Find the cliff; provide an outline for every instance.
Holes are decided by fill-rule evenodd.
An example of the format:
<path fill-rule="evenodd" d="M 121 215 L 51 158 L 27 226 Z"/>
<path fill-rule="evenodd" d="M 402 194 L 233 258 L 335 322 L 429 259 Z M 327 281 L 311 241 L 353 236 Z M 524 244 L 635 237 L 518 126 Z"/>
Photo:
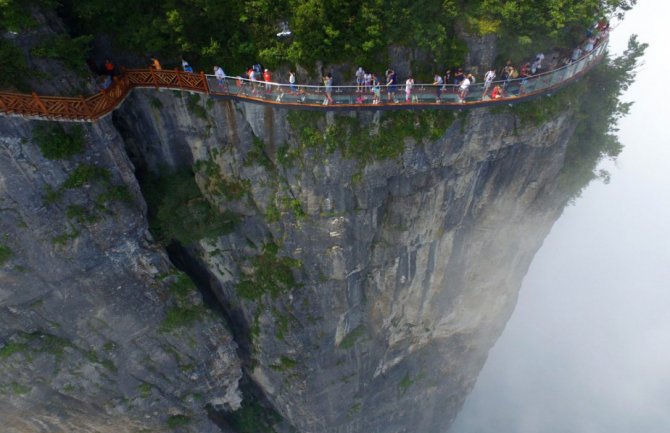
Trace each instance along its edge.
<path fill-rule="evenodd" d="M 513 310 L 518 288 L 536 250 L 568 199 L 556 191 L 567 145 L 575 126 L 568 111 L 539 126 L 519 125 L 513 115 L 479 110 L 456 116 L 448 112 L 327 115 L 285 110 L 163 92 L 136 92 L 114 118 L 136 164 L 155 174 L 191 168 L 202 192 L 221 212 L 236 212 L 242 220 L 232 233 L 192 245 L 188 250 L 206 271 L 208 284 L 226 310 L 247 373 L 281 415 L 302 432 L 441 432 L 450 424 L 472 386 L 489 350 Z"/>
<path fill-rule="evenodd" d="M 82 132 L 85 144 L 83 153 L 61 160 L 47 160 L 36 144 L 35 122 L 4 118 L 0 123 L 0 242 L 4 253 L 0 268 L 0 411 L 5 432 L 135 432 L 144 429 L 164 430 L 166 423 L 190 418 L 195 432 L 219 431 L 205 417 L 205 405 L 238 409 L 241 397 L 237 385 L 241 375 L 235 342 L 216 314 L 204 308 L 200 296 L 187 278 L 178 272 L 148 233 L 144 203 L 120 136 L 109 120 L 85 127 Z M 199 312 L 186 326 L 180 312 Z"/>
<path fill-rule="evenodd" d="M 61 125 L 0 117 L 0 417 L 6 432 L 232 432 L 362 433 L 445 432 L 453 420 L 512 311 L 522 279 L 534 255 L 571 194 L 593 178 L 593 164 L 602 154 L 617 155 L 616 140 L 606 136 L 618 110 L 626 111 L 616 100 L 624 80 L 610 76 L 611 90 L 598 85 L 601 95 L 570 105 L 589 84 L 575 83 L 565 98 L 554 97 L 508 110 L 325 113 L 274 108 L 171 91 L 135 90 L 117 112 L 92 125 Z M 49 94 L 80 94 L 93 89 L 91 80 L 65 70 L 80 53 L 51 52 L 52 41 L 60 40 L 62 49 L 74 45 L 53 13 L 36 14 L 37 27 L 3 35 L 27 57 L 29 88 Z M 468 48 L 466 63 L 488 68 L 495 57 L 495 36 L 479 36 L 455 29 Z M 387 53 L 397 71 L 407 72 L 431 59 L 428 50 L 392 46 Z M 579 120 L 585 112 L 599 120 L 580 130 Z M 597 135 L 607 138 L 604 151 Z"/>

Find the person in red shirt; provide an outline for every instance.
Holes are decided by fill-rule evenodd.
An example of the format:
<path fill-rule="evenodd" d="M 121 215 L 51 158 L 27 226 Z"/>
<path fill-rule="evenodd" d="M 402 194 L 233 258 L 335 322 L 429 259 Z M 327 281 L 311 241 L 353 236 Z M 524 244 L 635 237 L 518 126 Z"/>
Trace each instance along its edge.
<path fill-rule="evenodd" d="M 265 69 L 263 75 L 263 79 L 265 82 L 265 86 L 266 92 L 270 92 L 271 90 L 271 74 L 269 70 L 267 69 Z"/>
<path fill-rule="evenodd" d="M 491 94 L 491 99 L 497 99 L 502 98 L 502 90 L 500 86 L 498 85 L 496 85 L 493 90 Z"/>
<path fill-rule="evenodd" d="M 105 74 L 109 75 L 110 77 L 114 75 L 115 68 L 113 63 L 108 59 L 106 59 L 104 64 L 104 68 Z"/>

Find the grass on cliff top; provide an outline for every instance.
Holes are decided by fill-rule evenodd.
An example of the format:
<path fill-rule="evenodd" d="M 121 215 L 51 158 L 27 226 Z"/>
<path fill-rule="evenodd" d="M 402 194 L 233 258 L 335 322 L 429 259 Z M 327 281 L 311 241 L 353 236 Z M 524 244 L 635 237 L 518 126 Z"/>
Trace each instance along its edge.
<path fill-rule="evenodd" d="M 240 219 L 231 212 L 220 212 L 211 205 L 202 195 L 192 173 L 188 171 L 181 171 L 176 173 L 159 177 L 150 177 L 143 182 L 143 188 L 149 209 L 150 227 L 153 233 L 159 241 L 167 243 L 174 240 L 186 245 L 190 244 L 204 238 L 214 238 L 231 232 Z"/>

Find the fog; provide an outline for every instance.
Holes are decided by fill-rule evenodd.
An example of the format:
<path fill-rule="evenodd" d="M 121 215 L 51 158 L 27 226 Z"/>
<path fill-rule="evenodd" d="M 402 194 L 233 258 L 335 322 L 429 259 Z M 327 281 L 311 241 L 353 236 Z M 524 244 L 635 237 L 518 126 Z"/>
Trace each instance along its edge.
<path fill-rule="evenodd" d="M 641 0 L 611 35 L 611 51 L 621 54 L 631 33 L 638 33 L 640 41 L 650 43 L 636 81 L 623 100 L 636 101 L 629 116 L 620 121 L 619 138 L 626 147 L 615 163 L 608 161 L 601 165 L 612 174 L 610 185 L 593 182 L 572 207 L 567 208 L 540 249 L 523 284 L 516 309 L 503 334 L 493 349 L 473 391 L 449 433 L 525 433 L 552 432 L 667 433 L 670 427 L 670 171 L 669 109 L 663 106 L 670 67 L 670 26 L 666 23 L 670 12 L 670 3 L 657 0 Z"/>

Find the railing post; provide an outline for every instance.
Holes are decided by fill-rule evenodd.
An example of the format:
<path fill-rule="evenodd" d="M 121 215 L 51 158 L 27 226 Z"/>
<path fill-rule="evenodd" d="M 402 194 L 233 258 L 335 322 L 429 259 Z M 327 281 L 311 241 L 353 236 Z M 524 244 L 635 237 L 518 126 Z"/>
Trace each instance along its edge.
<path fill-rule="evenodd" d="M 203 71 L 200 71 L 200 75 L 203 82 L 203 89 L 206 94 L 210 94 L 210 91 L 206 76 L 205 75 Z"/>
<path fill-rule="evenodd" d="M 122 90 L 123 95 L 124 94 L 130 90 L 132 86 L 130 82 L 130 79 L 128 73 L 124 72 L 124 73 L 121 78 L 120 83 L 121 88 Z"/>
<path fill-rule="evenodd" d="M 128 72 L 125 67 L 121 67 L 121 75 L 119 80 L 119 77 L 113 77 L 116 79 L 121 82 L 121 84 L 125 87 L 129 87 L 129 81 Z"/>
<path fill-rule="evenodd" d="M 34 100 L 38 106 L 43 112 L 44 116 L 48 117 L 49 115 L 48 111 L 46 107 L 42 102 L 39 97 L 35 92 L 32 92 L 32 95 Z"/>
<path fill-rule="evenodd" d="M 7 107 L 2 99 L 1 95 L 0 97 L 0 110 L 4 112 L 9 112 L 8 108 Z"/>
<path fill-rule="evenodd" d="M 175 70 L 177 77 L 177 83 L 180 88 L 184 88 L 183 75 L 182 71 L 180 71 L 177 67 Z"/>
<path fill-rule="evenodd" d="M 80 99 L 88 116 L 89 119 L 93 119 L 93 117 L 91 109 L 86 100 L 83 96 L 80 96 Z"/>
<path fill-rule="evenodd" d="M 158 85 L 157 78 L 155 74 L 155 70 L 152 68 L 150 68 L 150 74 L 152 78 L 153 83 L 156 89 L 158 89 L 159 86 Z"/>

